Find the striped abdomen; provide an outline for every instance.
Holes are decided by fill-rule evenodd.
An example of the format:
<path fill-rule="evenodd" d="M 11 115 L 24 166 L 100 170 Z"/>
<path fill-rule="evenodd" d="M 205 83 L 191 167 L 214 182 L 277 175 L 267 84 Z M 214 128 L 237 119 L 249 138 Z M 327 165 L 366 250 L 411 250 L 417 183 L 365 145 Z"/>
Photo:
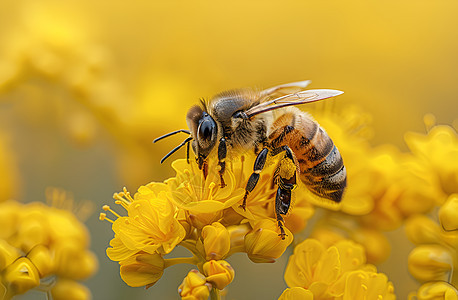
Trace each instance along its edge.
<path fill-rule="evenodd" d="M 300 172 L 300 178 L 309 189 L 310 191 L 319 196 L 336 202 L 340 202 L 346 185 L 346 170 L 341 156 L 337 148 L 324 130 L 305 113 L 298 109 L 294 109 L 280 116 L 274 123 L 275 129 L 269 137 L 274 148 L 283 145 L 288 145 L 294 153 L 299 164 Z"/>

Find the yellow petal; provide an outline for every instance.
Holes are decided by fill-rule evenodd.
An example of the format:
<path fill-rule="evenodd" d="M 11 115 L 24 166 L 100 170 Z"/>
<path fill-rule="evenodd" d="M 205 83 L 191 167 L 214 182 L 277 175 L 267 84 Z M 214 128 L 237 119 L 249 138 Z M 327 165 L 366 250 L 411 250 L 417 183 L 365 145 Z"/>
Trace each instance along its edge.
<path fill-rule="evenodd" d="M 278 299 L 279 300 L 294 300 L 298 299 L 305 300 L 313 300 L 314 298 L 313 293 L 310 291 L 301 287 L 293 287 L 291 288 L 287 288 L 281 295 Z"/>

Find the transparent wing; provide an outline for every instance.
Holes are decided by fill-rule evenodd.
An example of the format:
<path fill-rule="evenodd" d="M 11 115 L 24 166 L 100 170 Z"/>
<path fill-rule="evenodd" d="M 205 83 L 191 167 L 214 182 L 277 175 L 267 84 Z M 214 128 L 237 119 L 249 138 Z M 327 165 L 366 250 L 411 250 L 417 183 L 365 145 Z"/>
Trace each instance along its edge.
<path fill-rule="evenodd" d="M 343 94 L 343 92 L 338 90 L 324 89 L 317 89 L 313 90 L 307 90 L 279 97 L 275 99 L 262 102 L 246 111 L 247 116 L 251 117 L 258 114 L 269 111 L 288 106 L 296 105 L 313 102 L 337 96 Z"/>
<path fill-rule="evenodd" d="M 261 91 L 261 97 L 267 97 L 267 96 L 271 97 L 276 95 L 278 96 L 296 93 L 300 91 L 305 89 L 311 82 L 310 80 L 304 80 L 306 81 L 301 81 L 284 84 L 269 88 L 265 90 Z"/>

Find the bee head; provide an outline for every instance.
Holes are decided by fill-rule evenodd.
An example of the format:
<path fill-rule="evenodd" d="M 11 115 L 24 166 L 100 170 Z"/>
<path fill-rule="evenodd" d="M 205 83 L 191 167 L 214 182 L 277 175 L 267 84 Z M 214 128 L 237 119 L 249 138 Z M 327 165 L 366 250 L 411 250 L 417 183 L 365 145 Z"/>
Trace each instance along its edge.
<path fill-rule="evenodd" d="M 193 140 L 192 144 L 192 148 L 197 157 L 199 164 L 200 169 L 204 161 L 214 147 L 216 143 L 217 139 L 217 125 L 213 118 L 205 111 L 199 106 L 194 106 L 188 111 L 187 118 L 187 123 L 192 135 Z"/>

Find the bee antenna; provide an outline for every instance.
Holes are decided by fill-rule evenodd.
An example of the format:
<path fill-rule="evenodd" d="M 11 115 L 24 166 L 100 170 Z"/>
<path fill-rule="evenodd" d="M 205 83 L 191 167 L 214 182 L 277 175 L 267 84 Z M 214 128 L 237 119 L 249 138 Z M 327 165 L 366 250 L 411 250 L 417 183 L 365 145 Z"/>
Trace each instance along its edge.
<path fill-rule="evenodd" d="M 205 98 L 200 98 L 200 102 L 204 111 L 208 111 L 207 106 L 207 102 Z"/>
<path fill-rule="evenodd" d="M 168 133 L 153 140 L 153 143 L 156 143 L 158 141 L 168 137 L 176 134 L 182 132 L 188 134 L 190 134 L 190 131 L 188 130 L 187 130 L 182 129 L 178 130 Z"/>
<path fill-rule="evenodd" d="M 174 153 L 177 151 L 186 144 L 190 142 L 193 138 L 192 137 L 188 137 L 180 144 L 173 149 L 166 155 L 162 158 L 160 162 L 161 164 L 169 157 Z"/>

